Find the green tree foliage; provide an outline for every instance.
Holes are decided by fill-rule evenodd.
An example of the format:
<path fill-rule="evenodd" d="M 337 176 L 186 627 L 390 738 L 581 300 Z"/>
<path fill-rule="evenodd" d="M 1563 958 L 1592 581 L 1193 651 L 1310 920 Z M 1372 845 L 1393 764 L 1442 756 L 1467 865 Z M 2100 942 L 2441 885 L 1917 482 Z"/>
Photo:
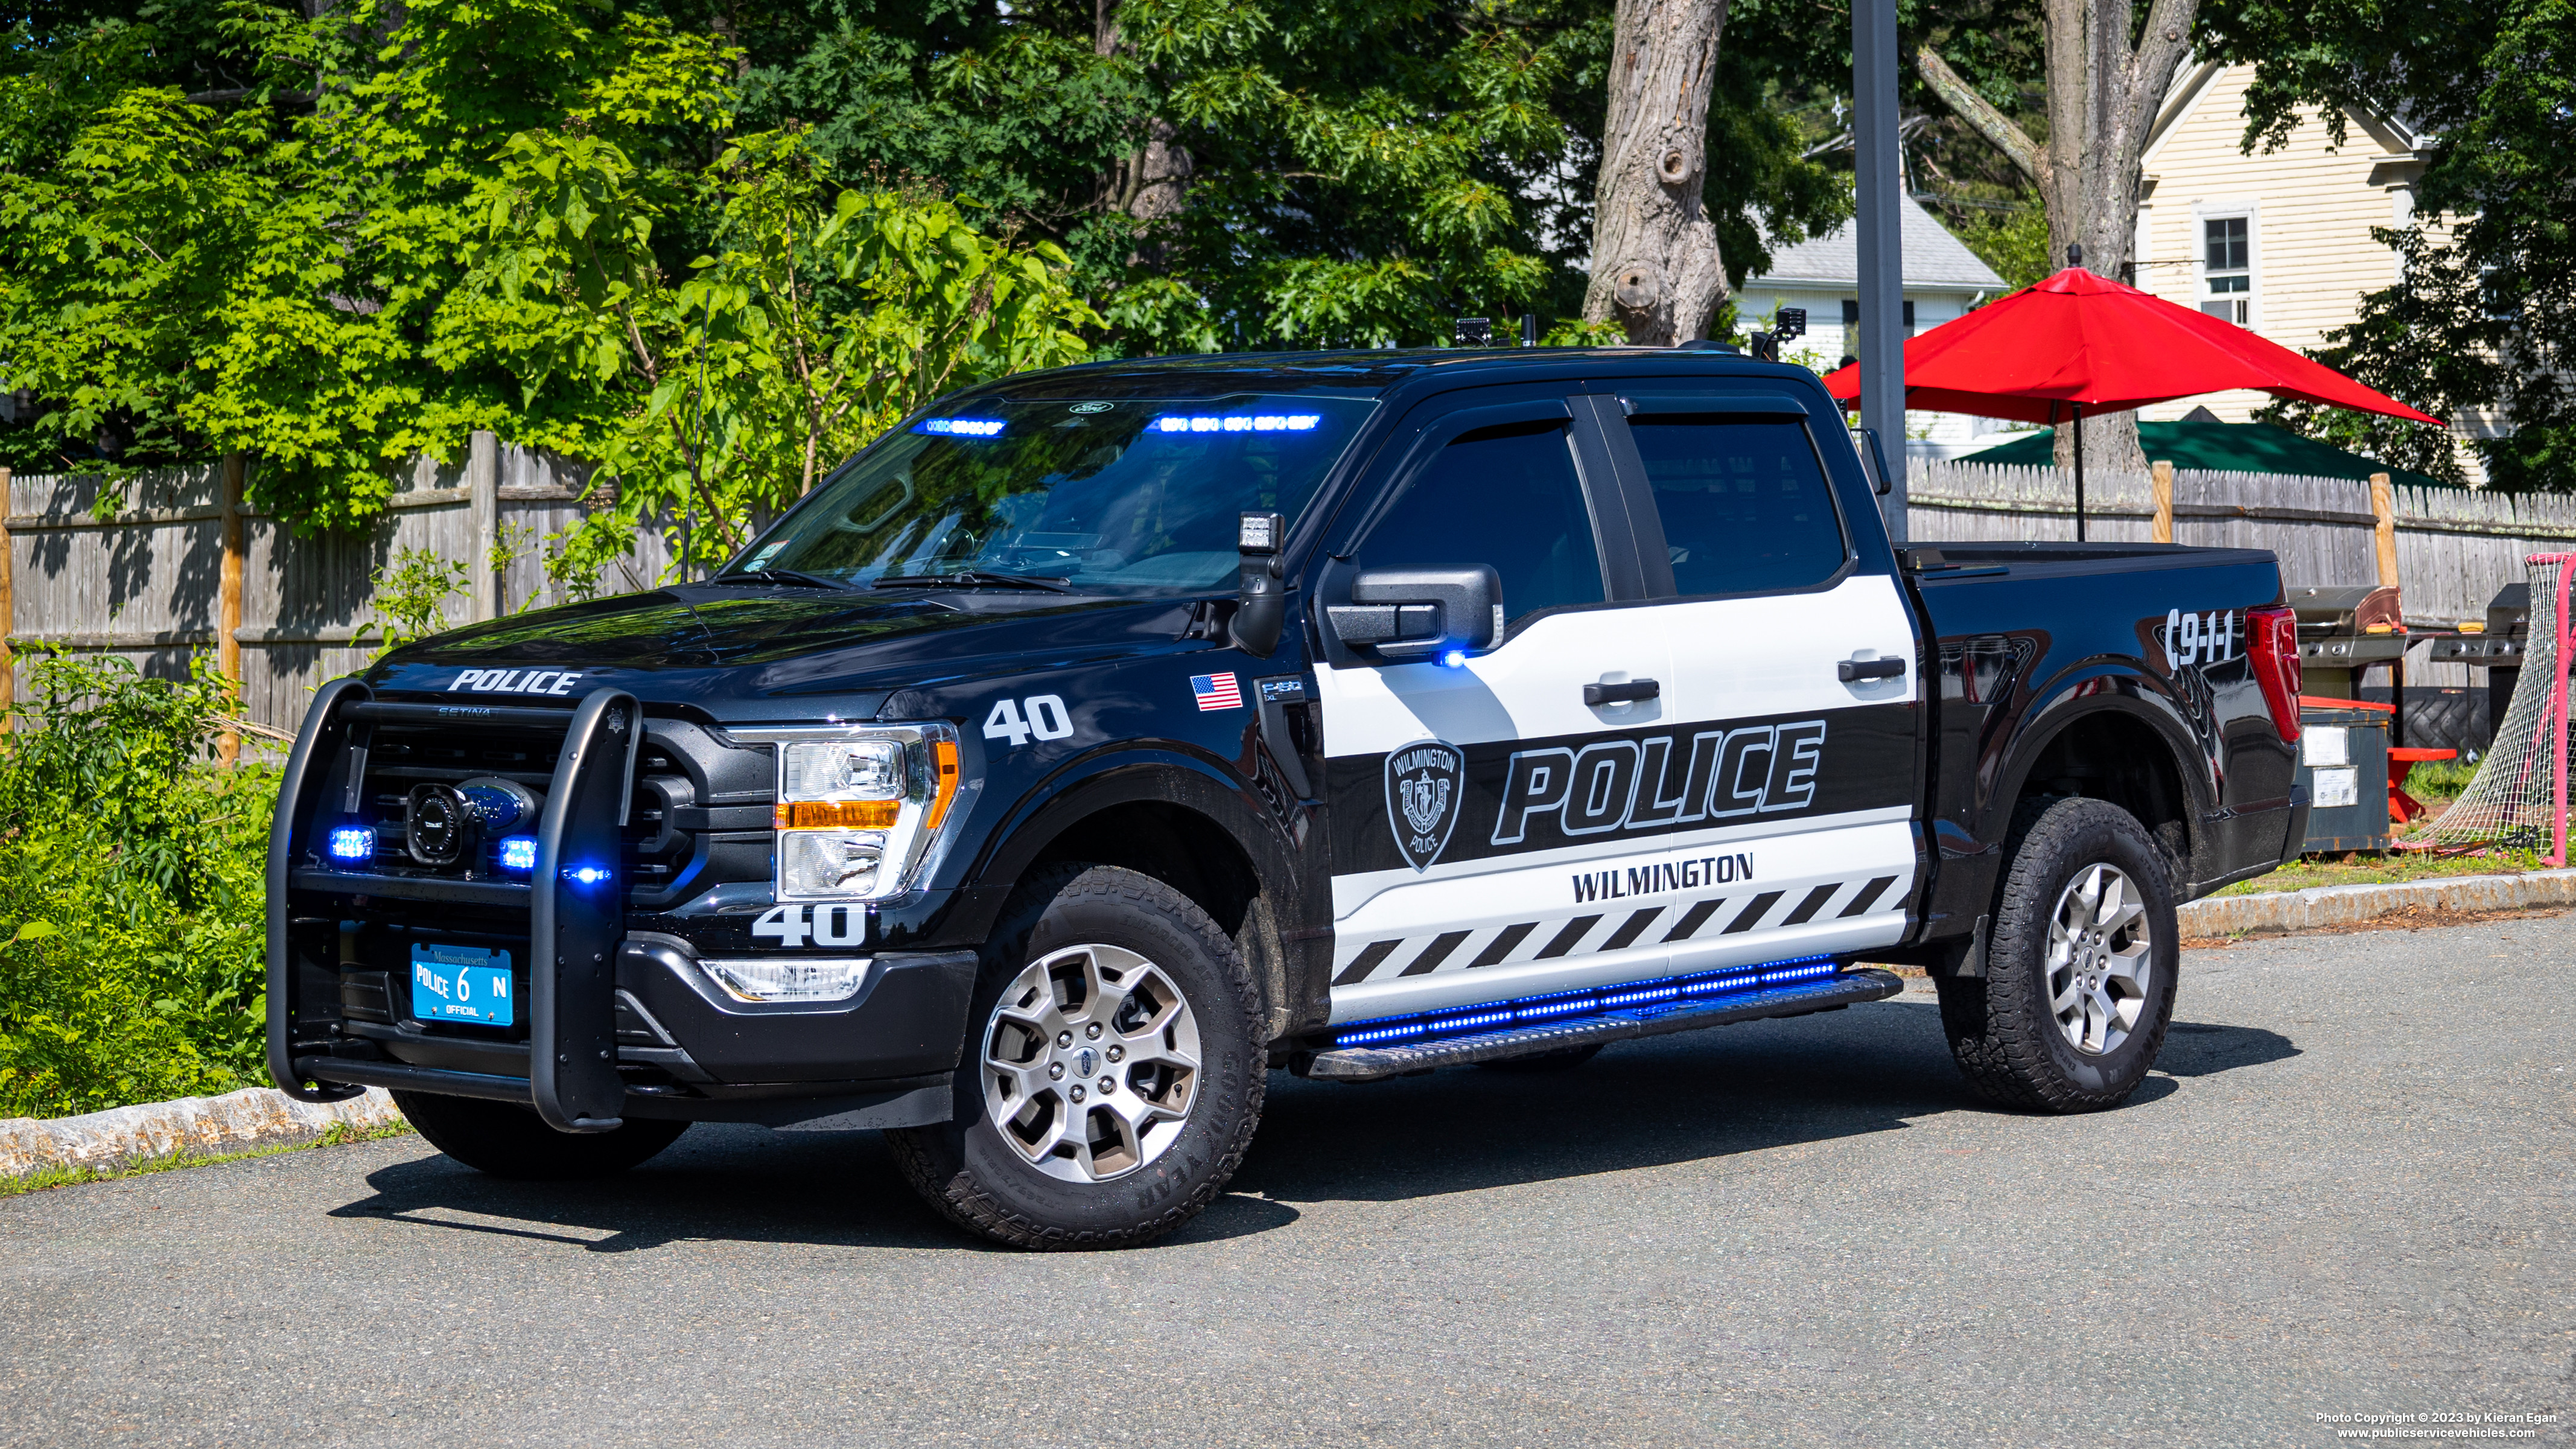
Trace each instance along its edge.
<path fill-rule="evenodd" d="M 2466 9 L 2382 0 L 2213 0 L 2204 21 L 2216 54 L 2255 63 L 2256 78 L 2248 99 L 2247 149 L 2278 143 L 2313 105 L 2338 141 L 2356 119 L 2379 125 L 2392 119 L 2423 137 L 2412 227 L 2373 234 L 2399 251 L 2403 274 L 2395 285 L 2366 295 L 2356 322 L 2329 334 L 2318 359 L 2438 416 L 2498 409 L 2511 431 L 2471 441 L 2495 487 L 2576 490 L 2576 116 L 2576 73 L 2567 52 L 2576 30 L 2576 0 L 2514 0 Z M 2436 476 L 2461 477 L 2450 435 L 2423 426 L 2287 404 L 2275 416 L 2312 435 Z"/>
<path fill-rule="evenodd" d="M 53 0 L 21 17 L 0 60 L 0 374 L 45 399 L 37 428 L 0 435 L 21 467 L 252 452 L 252 499 L 312 529 L 364 523 L 380 510 L 405 459 L 456 456 L 472 428 L 606 462 L 626 520 L 697 517 L 717 549 L 916 398 L 1005 369 L 1091 355 L 1446 340 L 1452 316 L 1578 313 L 1612 15 L 1592 0 L 1322 0 L 1019 0 L 781 0 L 350 0 L 311 20 L 295 0 Z M 1793 75 L 1829 23 L 1775 0 L 1731 29 L 1712 117 L 1710 198 L 1732 272 L 1848 213 L 1847 187 L 1788 108 L 1823 83 Z"/>
<path fill-rule="evenodd" d="M 667 19 L 566 0 L 443 0 L 343 6 L 310 23 L 257 0 L 222 0 L 220 35 L 257 81 L 220 109 L 164 85 L 95 86 L 83 78 L 152 38 L 160 12 L 85 32 L 62 54 L 9 81 L 22 110 L 43 110 L 66 139 L 0 180 L 0 369 L 55 404 L 38 425 L 58 458 L 120 428 L 154 452 L 243 450 L 257 457 L 252 500 L 309 528 L 360 524 L 384 507 L 396 465 L 418 454 L 449 458 L 476 427 L 603 461 L 629 521 L 699 511 L 717 545 L 934 389 L 1082 355 L 1074 325 L 1094 320 L 1064 289 L 1065 257 L 982 237 L 954 207 L 926 194 L 844 190 L 788 131 L 728 136 L 736 56 L 718 36 L 678 32 Z M 80 87 L 96 104 L 66 121 Z"/>
<path fill-rule="evenodd" d="M 0 750 L 0 1116 L 55 1116 L 183 1095 L 224 1092 L 263 1081 L 264 974 L 262 862 L 275 789 L 274 772 L 252 767 L 223 770 L 207 762 L 229 696 L 225 684 L 202 666 L 185 682 L 138 678 L 121 658 L 92 661 L 40 652 L 27 669 L 34 704 L 12 711 L 13 732 Z"/>

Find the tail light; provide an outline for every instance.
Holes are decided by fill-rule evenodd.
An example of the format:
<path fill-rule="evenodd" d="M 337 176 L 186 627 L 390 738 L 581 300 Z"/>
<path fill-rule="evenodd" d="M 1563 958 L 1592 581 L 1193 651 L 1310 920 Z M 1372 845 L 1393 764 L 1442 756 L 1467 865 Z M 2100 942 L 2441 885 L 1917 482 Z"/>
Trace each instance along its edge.
<path fill-rule="evenodd" d="M 2283 741 L 2294 744 L 2300 739 L 2299 696 L 2303 684 L 2294 610 L 2285 606 L 2248 611 L 2248 656 L 2270 714 Z"/>

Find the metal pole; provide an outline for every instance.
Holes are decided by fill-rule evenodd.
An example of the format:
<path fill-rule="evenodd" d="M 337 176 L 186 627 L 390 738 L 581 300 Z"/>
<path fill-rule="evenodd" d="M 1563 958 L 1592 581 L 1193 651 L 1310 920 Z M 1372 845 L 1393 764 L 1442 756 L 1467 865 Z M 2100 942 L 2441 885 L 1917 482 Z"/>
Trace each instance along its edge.
<path fill-rule="evenodd" d="M 1885 450 L 1893 452 L 1896 476 L 1882 506 L 1892 543 L 1907 543 L 1907 472 L 1902 317 L 1902 170 L 1898 136 L 1898 43 L 1895 0 L 1852 0 L 1854 119 L 1860 334 L 1853 349 L 1860 360 L 1862 426 L 1875 431 Z"/>
<path fill-rule="evenodd" d="M 2073 409 L 2075 481 L 2075 535 L 2078 542 L 2086 542 L 2085 505 L 2085 482 L 2083 416 L 2080 402 Z"/>

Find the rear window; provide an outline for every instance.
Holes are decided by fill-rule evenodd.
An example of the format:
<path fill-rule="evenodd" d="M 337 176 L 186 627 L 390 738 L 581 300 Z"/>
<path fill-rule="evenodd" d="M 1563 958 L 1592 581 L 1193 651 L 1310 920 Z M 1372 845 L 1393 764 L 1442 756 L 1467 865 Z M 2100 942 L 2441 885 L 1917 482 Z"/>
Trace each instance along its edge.
<path fill-rule="evenodd" d="M 1760 419 L 1730 420 L 1646 415 L 1631 419 L 1631 431 L 1649 479 L 1681 596 L 1794 590 L 1826 582 L 1843 566 L 1848 549 L 1833 498 L 1805 426 L 1795 421 Z"/>

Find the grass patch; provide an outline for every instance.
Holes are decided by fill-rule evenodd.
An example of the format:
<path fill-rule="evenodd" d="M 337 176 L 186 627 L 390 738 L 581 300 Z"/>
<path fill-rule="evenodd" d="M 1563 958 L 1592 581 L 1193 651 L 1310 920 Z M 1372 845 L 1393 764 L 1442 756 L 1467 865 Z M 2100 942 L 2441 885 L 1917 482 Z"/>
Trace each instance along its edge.
<path fill-rule="evenodd" d="M 335 1123 L 312 1141 L 248 1149 L 235 1153 L 203 1154 L 178 1152 L 113 1168 L 79 1167 L 48 1167 L 20 1178 L 0 1178 L 0 1199 L 66 1186 L 128 1178 L 175 1170 L 284 1155 L 318 1148 L 384 1140 L 414 1134 L 408 1123 L 356 1129 L 346 1123 Z"/>
<path fill-rule="evenodd" d="M 2462 854 L 2434 854 L 2430 852 L 2355 852 L 2344 855 L 2300 858 L 2269 874 L 2226 887 L 2214 894 L 2221 897 L 2286 892 L 2312 887 L 2397 883 L 2454 876 L 2522 873 L 2548 868 L 2537 850 L 2485 846 Z"/>

